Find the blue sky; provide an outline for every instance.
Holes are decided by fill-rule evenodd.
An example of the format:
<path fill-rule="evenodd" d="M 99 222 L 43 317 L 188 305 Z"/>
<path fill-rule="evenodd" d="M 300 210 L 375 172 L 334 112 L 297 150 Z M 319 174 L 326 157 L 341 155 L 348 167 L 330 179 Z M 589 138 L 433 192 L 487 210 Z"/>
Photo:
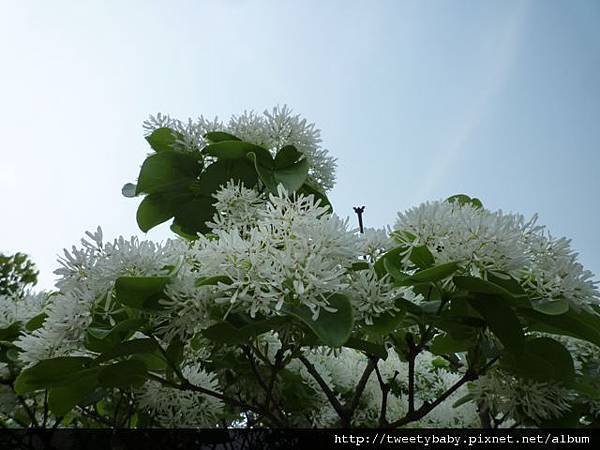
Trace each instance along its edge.
<path fill-rule="evenodd" d="M 352 205 L 366 204 L 365 220 L 368 227 L 394 223 L 396 212 L 425 201 L 464 192 L 481 198 L 487 207 L 530 214 L 537 212 L 553 234 L 570 237 L 585 266 L 600 274 L 600 217 L 597 197 L 600 192 L 600 27 L 600 3 L 592 1 L 488 1 L 484 2 L 324 1 L 16 1 L 3 1 L 0 19 L 0 51 L 4 58 L 0 75 L 0 193 L 3 205 L 0 226 L 0 251 L 27 251 L 41 269 L 41 287 L 51 287 L 56 257 L 62 249 L 76 243 L 85 231 L 102 224 L 106 237 L 142 235 L 135 223 L 136 200 L 121 198 L 120 187 L 135 178 L 147 150 L 140 123 L 151 113 L 164 112 L 180 118 L 217 115 L 223 118 L 246 109 L 262 110 L 277 104 L 286 104 L 321 127 L 324 144 L 339 161 L 338 184 L 330 196 L 339 215 L 352 215 Z M 160 240 L 170 236 L 165 226 L 150 232 L 148 238 Z"/>

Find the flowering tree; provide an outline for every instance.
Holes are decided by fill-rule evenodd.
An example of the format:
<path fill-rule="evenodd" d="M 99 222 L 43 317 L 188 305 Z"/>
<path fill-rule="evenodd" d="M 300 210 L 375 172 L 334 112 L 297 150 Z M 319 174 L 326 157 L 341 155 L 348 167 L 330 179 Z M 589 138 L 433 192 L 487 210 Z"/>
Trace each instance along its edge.
<path fill-rule="evenodd" d="M 125 197 L 143 196 L 136 218 L 143 232 L 169 219 L 178 237 L 161 244 L 130 238 L 106 242 L 99 228 L 61 258 L 56 292 L 1 297 L 2 392 L 0 412 L 4 426 L 224 427 L 352 427 L 418 427 L 600 426 L 600 300 L 592 275 L 580 266 L 566 239 L 553 237 L 532 218 L 486 210 L 479 200 L 462 194 L 400 212 L 394 229 L 356 231 L 333 213 L 326 194 L 333 186 L 335 162 L 320 145 L 319 130 L 283 107 L 262 114 L 246 113 L 223 123 L 202 118 L 184 123 L 161 114 L 144 123 L 152 152 L 143 163 L 137 183 L 123 186 Z"/>

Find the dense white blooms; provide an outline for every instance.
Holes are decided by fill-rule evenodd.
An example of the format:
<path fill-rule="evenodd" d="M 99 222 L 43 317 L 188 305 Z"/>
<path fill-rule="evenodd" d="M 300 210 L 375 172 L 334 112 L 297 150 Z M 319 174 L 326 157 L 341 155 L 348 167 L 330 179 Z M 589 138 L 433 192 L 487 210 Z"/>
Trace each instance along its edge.
<path fill-rule="evenodd" d="M 50 293 L 44 292 L 34 293 L 28 292 L 22 297 L 11 295 L 0 295 L 0 328 L 6 327 L 15 322 L 20 322 L 23 324 L 39 314 L 44 313 L 48 305 Z"/>
<path fill-rule="evenodd" d="M 194 391 L 173 389 L 165 386 L 155 381 L 148 381 L 137 393 L 137 398 L 141 407 L 146 410 L 163 426 L 169 427 L 192 428 L 212 427 L 216 425 L 220 414 L 223 408 L 223 403 L 215 397 Z M 187 366 L 182 369 L 183 376 L 193 385 L 218 392 L 218 384 L 214 376 L 196 367 Z"/>
<path fill-rule="evenodd" d="M 494 417 L 501 417 L 505 415 L 519 423 L 538 423 L 546 419 L 553 419 L 568 411 L 575 396 L 573 392 L 559 384 L 548 382 L 542 382 L 529 379 L 518 378 L 500 369 L 496 368 L 471 384 L 470 389 L 476 400 L 489 410 Z"/>
<path fill-rule="evenodd" d="M 165 275 L 170 267 L 174 267 L 179 264 L 185 244 L 178 240 L 169 240 L 163 246 L 149 241 L 141 241 L 134 237 L 128 240 L 121 237 L 109 243 L 103 243 L 102 232 L 99 227 L 95 233 L 86 232 L 89 239 L 83 239 L 81 247 L 73 247 L 71 251 L 66 250 L 60 261 L 61 267 L 54 272 L 60 277 L 56 284 L 59 291 L 51 297 L 51 303 L 44 308 L 47 315 L 42 327 L 29 334 L 24 334 L 16 343 L 23 351 L 20 357 L 26 364 L 34 364 L 44 358 L 84 353 L 83 341 L 87 327 L 91 324 L 93 309 L 99 307 L 108 312 L 113 306 L 111 302 L 114 283 L 120 276 L 146 276 Z"/>
<path fill-rule="evenodd" d="M 320 308 L 328 308 L 327 296 L 347 288 L 346 269 L 359 255 L 356 235 L 348 229 L 348 224 L 334 215 L 326 214 L 327 209 L 316 204 L 313 197 L 300 195 L 289 197 L 280 185 L 278 196 L 270 195 L 269 201 L 259 210 L 256 226 L 243 232 L 236 228 L 229 230 L 215 230 L 218 240 L 201 236 L 196 242 L 192 251 L 194 259 L 198 262 L 199 274 L 206 276 L 225 275 L 231 279 L 231 283 L 219 283 L 218 287 L 221 291 L 220 302 L 246 305 L 252 317 L 259 313 L 270 314 L 280 309 L 285 300 L 308 306 L 317 318 Z"/>
<path fill-rule="evenodd" d="M 242 232 L 250 229 L 256 226 L 261 212 L 264 208 L 265 201 L 261 198 L 256 190 L 247 188 L 241 183 L 236 184 L 231 180 L 214 195 L 216 202 L 214 205 L 217 211 L 213 218 L 213 222 L 207 224 L 212 230 L 230 230 L 236 228 Z"/>
<path fill-rule="evenodd" d="M 387 251 L 391 249 L 396 245 L 392 237 L 390 237 L 390 229 L 381 229 L 365 228 L 363 234 L 361 234 L 359 238 L 360 242 L 361 253 L 370 259 L 371 261 L 377 258 Z"/>
<path fill-rule="evenodd" d="M 373 324 L 373 317 L 377 317 L 384 313 L 388 313 L 393 315 L 397 310 L 393 299 L 405 293 L 405 297 L 414 295 L 411 290 L 402 288 L 394 288 L 387 275 L 383 280 L 379 280 L 374 270 L 370 269 L 353 272 L 349 277 L 349 285 L 345 292 L 353 305 L 356 317 L 360 320 L 364 320 L 368 324 Z"/>
<path fill-rule="evenodd" d="M 576 260 L 576 254 L 570 249 L 568 240 L 552 238 L 547 233 L 544 227 L 536 224 L 537 216 L 528 221 L 521 215 L 490 211 L 484 208 L 478 208 L 468 203 L 461 205 L 457 202 L 428 202 L 399 214 L 393 235 L 399 243 L 410 248 L 426 244 L 437 263 L 458 262 L 466 273 L 485 277 L 490 273 L 499 272 L 508 274 L 521 281 L 529 290 L 533 300 L 542 302 L 565 298 L 574 308 L 587 308 L 593 304 L 600 304 L 599 294 L 591 272 L 585 270 Z"/>
<path fill-rule="evenodd" d="M 226 123 L 222 123 L 218 119 L 208 120 L 202 116 L 194 121 L 190 118 L 186 123 L 159 113 L 144 122 L 144 128 L 148 134 L 159 127 L 169 127 L 179 133 L 179 143 L 189 151 L 199 150 L 207 144 L 203 137 L 209 131 L 222 131 L 227 132 L 243 140 L 265 147 L 274 154 L 282 147 L 286 145 L 292 145 L 305 155 L 309 163 L 309 177 L 325 190 L 329 190 L 333 188 L 335 181 L 336 160 L 327 153 L 321 146 L 320 130 L 316 128 L 314 123 L 310 123 L 292 112 L 287 106 L 281 107 L 277 106 L 270 110 L 266 110 L 261 114 L 249 110 L 238 116 L 234 116 Z"/>

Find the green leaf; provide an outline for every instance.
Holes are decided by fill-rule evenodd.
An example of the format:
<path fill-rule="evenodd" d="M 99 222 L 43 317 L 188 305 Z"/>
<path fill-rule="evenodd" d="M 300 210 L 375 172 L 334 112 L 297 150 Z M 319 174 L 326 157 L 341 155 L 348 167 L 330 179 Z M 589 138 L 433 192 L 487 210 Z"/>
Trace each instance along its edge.
<path fill-rule="evenodd" d="M 412 248 L 409 259 L 418 267 L 422 269 L 426 269 L 434 265 L 434 258 L 429 250 L 426 245 L 423 245 Z"/>
<path fill-rule="evenodd" d="M 387 272 L 385 267 L 385 263 L 387 259 L 391 259 L 390 263 L 401 271 L 402 263 L 402 255 L 407 251 L 407 247 L 397 247 L 390 250 L 383 254 L 374 264 L 374 270 L 377 274 L 379 278 L 383 277 Z"/>
<path fill-rule="evenodd" d="M 204 135 L 204 138 L 213 143 L 215 143 L 223 141 L 240 141 L 240 139 L 233 135 L 225 132 L 219 131 L 212 131 L 214 132 L 209 132 Z"/>
<path fill-rule="evenodd" d="M 333 347 L 340 347 L 347 341 L 350 336 L 354 322 L 353 312 L 350 302 L 347 297 L 341 294 L 332 294 L 328 299 L 329 306 L 336 309 L 336 312 L 328 312 L 321 308 L 318 318 L 314 321 L 312 312 L 307 306 L 293 306 L 285 303 L 282 307 L 282 311 L 304 322 L 319 338 L 324 344 Z"/>
<path fill-rule="evenodd" d="M 170 227 L 171 231 L 182 237 L 187 240 L 192 241 L 198 238 L 197 234 L 193 233 L 190 231 L 189 233 L 185 230 L 179 225 L 175 223 L 172 223 Z"/>
<path fill-rule="evenodd" d="M 499 297 L 485 296 L 479 296 L 476 298 L 469 298 L 468 302 L 485 320 L 490 329 L 498 338 L 506 348 L 512 351 L 516 351 L 520 350 L 524 343 L 525 339 L 522 327 L 518 318 L 514 311 Z"/>
<path fill-rule="evenodd" d="M 83 357 L 58 357 L 40 361 L 35 365 L 25 369 L 20 373 L 15 382 L 15 393 L 22 394 L 40 389 L 44 389 L 52 387 L 64 385 L 74 373 L 83 371 L 92 362 L 91 358 Z"/>
<path fill-rule="evenodd" d="M 78 372 L 76 376 L 71 377 L 67 385 L 50 388 L 48 396 L 48 405 L 50 410 L 55 416 L 60 417 L 64 416 L 70 411 L 79 403 L 88 397 L 96 388 L 98 384 L 98 368 L 93 368 Z"/>
<path fill-rule="evenodd" d="M 206 197 L 196 197 L 187 202 L 180 205 L 177 209 L 174 216 L 174 224 L 180 226 L 182 230 L 189 234 L 193 234 L 197 232 L 204 233 L 210 232 L 210 228 L 205 224 L 212 219 L 216 211 L 214 204 L 214 199 Z"/>
<path fill-rule="evenodd" d="M 350 269 L 352 271 L 357 271 L 368 270 L 370 267 L 369 263 L 365 261 L 360 261 L 358 262 L 352 263 Z"/>
<path fill-rule="evenodd" d="M 303 157 L 303 154 L 299 151 L 292 145 L 288 145 L 281 148 L 277 153 L 275 157 L 274 164 L 275 169 L 281 169 L 286 168 L 292 166 L 299 160 Z"/>
<path fill-rule="evenodd" d="M 588 312 L 583 310 L 576 310 L 572 308 L 567 312 L 560 315 L 550 315 L 531 310 L 523 310 L 519 313 L 528 319 L 529 323 L 528 328 L 532 331 L 537 331 L 570 336 L 588 341 L 600 347 L 600 316 Z"/>
<path fill-rule="evenodd" d="M 410 284 L 410 275 L 409 275 L 403 271 L 403 267 L 401 263 L 401 258 L 397 257 L 386 257 L 382 259 L 384 269 L 389 273 L 396 283 L 406 284 Z"/>
<path fill-rule="evenodd" d="M 146 159 L 142 165 L 138 179 L 136 194 L 143 193 L 153 194 L 154 193 L 189 191 L 189 186 L 196 178 L 202 170 L 202 165 L 200 164 L 198 156 L 190 153 L 170 152 L 164 152 L 151 155 Z"/>
<path fill-rule="evenodd" d="M 136 217 L 137 223 L 139 227 L 143 232 L 147 232 L 154 227 L 172 218 L 178 205 L 178 199 L 182 200 L 191 196 L 188 194 L 179 195 L 151 194 L 145 197 L 140 204 L 137 210 Z"/>
<path fill-rule="evenodd" d="M 462 405 L 474 400 L 475 398 L 474 394 L 470 393 L 462 397 L 453 404 L 453 408 L 457 408 Z"/>
<path fill-rule="evenodd" d="M 458 269 L 458 265 L 454 262 L 450 262 L 436 266 L 435 266 L 419 271 L 415 273 L 409 277 L 410 281 L 417 283 L 432 282 L 443 280 L 451 275 Z"/>
<path fill-rule="evenodd" d="M 481 208 L 483 207 L 482 203 L 479 199 L 470 197 L 464 194 L 459 194 L 449 197 L 446 201 L 453 204 L 455 202 L 461 205 L 470 204 L 475 208 Z"/>
<path fill-rule="evenodd" d="M 152 310 L 160 310 L 164 307 L 159 304 L 159 300 L 166 298 L 164 291 L 166 285 L 170 282 L 170 278 L 166 277 L 121 277 L 116 280 L 115 285 L 116 298 L 120 303 L 137 309 Z"/>
<path fill-rule="evenodd" d="M 195 284 L 197 287 L 209 285 L 213 286 L 221 283 L 228 284 L 232 284 L 232 279 L 225 275 L 216 275 L 218 276 L 207 277 L 203 277 L 197 280 Z"/>
<path fill-rule="evenodd" d="M 0 329 L 0 341 L 8 341 L 10 342 L 16 339 L 20 336 L 21 324 L 18 322 L 14 322 L 8 326 Z"/>
<path fill-rule="evenodd" d="M 98 375 L 98 381 L 102 386 L 110 388 L 121 388 L 138 387 L 144 384 L 147 378 L 147 369 L 145 364 L 139 360 L 135 359 L 128 359 L 130 360 L 121 361 L 111 365 L 102 367 Z"/>
<path fill-rule="evenodd" d="M 364 330 L 371 335 L 375 335 L 384 336 L 389 334 L 396 330 L 400 325 L 404 318 L 405 312 L 403 311 L 395 311 L 393 314 L 389 312 L 384 312 L 379 316 L 373 319 L 373 324 L 364 326 Z"/>
<path fill-rule="evenodd" d="M 203 335 L 210 340 L 219 343 L 231 345 L 235 345 L 245 343 L 248 341 L 248 337 L 242 332 L 231 324 L 227 322 L 220 322 L 202 331 Z"/>
<path fill-rule="evenodd" d="M 303 159 L 285 168 L 276 169 L 273 174 L 276 185 L 282 184 L 288 193 L 295 192 L 303 186 L 308 175 L 309 165 L 307 159 Z"/>
<path fill-rule="evenodd" d="M 167 127 L 162 127 L 153 131 L 146 139 L 150 145 L 155 151 L 159 152 L 166 151 L 170 151 L 174 150 L 173 146 L 175 145 L 177 140 L 182 138 L 181 134 Z"/>
<path fill-rule="evenodd" d="M 98 337 L 90 333 L 91 329 L 88 329 L 88 334 L 86 338 L 85 346 L 90 350 L 96 352 L 107 352 L 116 346 L 116 345 L 132 336 L 142 325 L 146 323 L 146 319 L 129 319 L 118 323 L 110 330 L 103 336 Z"/>
<path fill-rule="evenodd" d="M 503 367 L 518 376 L 541 381 L 553 380 L 566 383 L 573 382 L 575 375 L 575 371 L 573 361 L 569 352 L 562 344 L 555 340 L 548 338 L 538 338 L 525 341 L 523 348 L 520 352 L 511 352 L 507 354 L 502 358 L 501 363 Z"/>
<path fill-rule="evenodd" d="M 99 364 L 106 361 L 120 357 L 138 354 L 153 353 L 159 350 L 158 344 L 152 338 L 142 338 L 138 339 L 134 339 L 127 341 L 118 344 L 110 350 L 102 354 L 94 360 L 95 364 Z"/>
<path fill-rule="evenodd" d="M 171 341 L 168 346 L 165 353 L 168 360 L 172 365 L 177 366 L 182 362 L 184 355 L 184 349 L 185 343 L 176 335 Z"/>
<path fill-rule="evenodd" d="M 388 354 L 386 349 L 384 345 L 375 343 L 365 340 L 360 339 L 355 337 L 351 337 L 345 342 L 344 347 L 350 348 L 362 351 L 368 355 L 373 355 L 377 356 L 382 359 L 387 359 Z"/>
<path fill-rule="evenodd" d="M 513 295 L 508 290 L 494 283 L 476 277 L 466 276 L 454 276 L 453 281 L 456 287 L 472 292 L 472 293 L 498 295 L 507 296 L 511 297 Z"/>
<path fill-rule="evenodd" d="M 245 158 L 250 153 L 255 154 L 260 164 L 270 169 L 273 169 L 273 159 L 269 151 L 263 147 L 248 142 L 237 140 L 230 140 L 226 141 L 222 141 L 206 146 L 203 151 L 205 154 L 225 160 L 230 159 L 238 159 Z"/>
<path fill-rule="evenodd" d="M 437 355 L 445 355 L 455 353 L 465 352 L 474 346 L 475 344 L 472 339 L 456 339 L 447 334 L 441 334 L 434 338 L 431 343 L 430 352 Z"/>
<path fill-rule="evenodd" d="M 25 325 L 25 329 L 30 332 L 34 331 L 42 327 L 45 320 L 47 316 L 45 313 L 40 313 L 29 320 Z"/>
<path fill-rule="evenodd" d="M 277 183 L 272 169 L 261 165 L 257 156 L 254 152 L 251 152 L 247 155 L 250 161 L 252 161 L 255 167 L 258 177 L 265 186 L 271 193 L 276 194 L 277 192 Z"/>
<path fill-rule="evenodd" d="M 211 164 L 203 171 L 198 180 L 192 187 L 193 190 L 206 196 L 211 197 L 223 186 L 230 180 L 243 183 L 248 188 L 252 188 L 257 184 L 258 178 L 254 165 L 248 159 L 242 159 L 238 160 L 219 160 Z"/>
<path fill-rule="evenodd" d="M 535 301 L 531 303 L 533 309 L 541 313 L 551 315 L 560 315 L 564 314 L 569 311 L 569 304 L 566 300 L 562 299 L 550 301 Z"/>

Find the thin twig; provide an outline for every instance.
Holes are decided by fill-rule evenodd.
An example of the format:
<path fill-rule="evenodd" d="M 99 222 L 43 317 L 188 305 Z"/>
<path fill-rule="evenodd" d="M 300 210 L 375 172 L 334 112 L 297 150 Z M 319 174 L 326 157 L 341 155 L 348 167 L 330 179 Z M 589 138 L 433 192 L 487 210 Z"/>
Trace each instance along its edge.
<path fill-rule="evenodd" d="M 303 355 L 299 355 L 298 357 L 321 388 L 327 397 L 332 406 L 341 418 L 343 418 L 345 414 L 344 409 L 338 400 L 335 395 L 327 384 L 323 379 L 314 366 Z"/>

